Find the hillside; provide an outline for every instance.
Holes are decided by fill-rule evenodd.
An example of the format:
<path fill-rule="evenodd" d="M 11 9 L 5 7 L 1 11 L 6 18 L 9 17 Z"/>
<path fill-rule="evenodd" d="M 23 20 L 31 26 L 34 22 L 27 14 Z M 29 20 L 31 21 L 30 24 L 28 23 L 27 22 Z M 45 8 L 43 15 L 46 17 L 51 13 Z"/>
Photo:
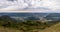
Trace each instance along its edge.
<path fill-rule="evenodd" d="M 2 15 L 4 16 L 0 16 L 0 32 L 60 32 L 60 20 L 56 21 L 52 21 L 42 20 L 26 20 L 22 21 L 18 20 L 18 21 L 13 18 L 11 18 L 11 17 L 7 15 Z M 32 18 L 33 18 L 33 17 L 32 16 Z M 30 17 L 30 19 L 31 19 L 31 18 Z M 34 19 L 35 19 L 35 18 L 34 17 Z"/>
<path fill-rule="evenodd" d="M 31 31 L 27 31 L 30 32 L 60 32 L 60 23 L 57 23 L 57 24 L 50 26 L 52 27 L 48 27 L 45 29 L 40 30 L 42 29 L 34 29 Z M 10 28 L 4 27 L 0 27 L 0 32 L 25 32 L 21 30 L 20 29 Z M 23 28 L 25 29 L 24 26 Z M 31 26 L 30 28 L 32 29 Z"/>
<path fill-rule="evenodd" d="M 0 32 L 22 32 L 16 29 L 8 28 L 0 27 Z"/>
<path fill-rule="evenodd" d="M 54 25 L 41 31 L 39 32 L 60 32 L 60 23 L 58 23 Z"/>
<path fill-rule="evenodd" d="M 49 30 L 51 30 L 53 32 L 60 32 L 60 23 L 57 24 L 49 28 Z"/>

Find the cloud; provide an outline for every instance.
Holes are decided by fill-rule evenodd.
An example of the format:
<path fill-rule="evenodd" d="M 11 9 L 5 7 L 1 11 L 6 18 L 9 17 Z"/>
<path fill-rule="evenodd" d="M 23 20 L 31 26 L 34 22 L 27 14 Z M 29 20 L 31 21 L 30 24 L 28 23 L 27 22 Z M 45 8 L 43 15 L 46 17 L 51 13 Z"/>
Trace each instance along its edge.
<path fill-rule="evenodd" d="M 15 10 L 20 10 L 18 11 L 26 9 L 24 10 L 31 10 L 29 9 L 34 10 L 34 9 L 37 10 L 45 12 L 43 11 L 47 12 L 48 9 L 48 13 L 50 11 L 55 11 L 60 10 L 60 0 L 15 0 L 13 1 L 9 0 L 11 1 L 4 0 L 0 0 L 0 11 L 6 10 L 4 11 L 8 11 L 12 10 L 10 11 Z"/>

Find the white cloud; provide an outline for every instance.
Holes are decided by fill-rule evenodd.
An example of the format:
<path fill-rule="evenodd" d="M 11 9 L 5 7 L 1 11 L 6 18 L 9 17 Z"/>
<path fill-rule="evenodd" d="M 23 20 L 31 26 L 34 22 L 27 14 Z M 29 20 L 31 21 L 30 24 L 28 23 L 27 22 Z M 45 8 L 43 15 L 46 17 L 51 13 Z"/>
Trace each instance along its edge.
<path fill-rule="evenodd" d="M 56 11 L 56 10 L 60 10 L 60 0 L 17 0 L 17 1 L 7 1 L 7 0 L 0 0 L 0 11 L 2 11 L 2 10 L 7 10 L 8 11 L 8 10 L 20 10 L 20 9 L 24 9 L 24 8 L 39 8 L 39 7 L 41 8 L 41 7 L 44 7 L 42 8 L 45 11 L 43 8 L 46 8 L 48 10 L 48 9 L 51 9 L 51 10 Z M 42 11 L 40 10 L 40 11 Z M 49 11 L 50 11 L 50 10 Z"/>

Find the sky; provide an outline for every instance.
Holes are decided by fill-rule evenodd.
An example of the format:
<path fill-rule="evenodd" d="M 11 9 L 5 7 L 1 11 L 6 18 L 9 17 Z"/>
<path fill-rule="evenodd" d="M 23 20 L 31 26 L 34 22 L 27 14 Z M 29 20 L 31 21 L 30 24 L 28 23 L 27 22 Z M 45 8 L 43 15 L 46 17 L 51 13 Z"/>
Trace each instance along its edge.
<path fill-rule="evenodd" d="M 16 11 L 25 12 L 60 12 L 60 0 L 0 0 L 0 11 L 2 12 L 6 11 L 5 12 L 9 11 L 7 12 L 11 11 L 15 11 L 16 13 Z"/>

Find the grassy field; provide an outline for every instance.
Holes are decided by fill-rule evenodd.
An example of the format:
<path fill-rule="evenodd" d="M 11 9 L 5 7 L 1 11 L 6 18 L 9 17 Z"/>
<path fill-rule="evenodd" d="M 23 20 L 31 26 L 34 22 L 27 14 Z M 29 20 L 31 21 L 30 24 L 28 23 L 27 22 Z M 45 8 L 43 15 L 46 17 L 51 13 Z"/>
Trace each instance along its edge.
<path fill-rule="evenodd" d="M 4 27 L 0 27 L 0 32 L 22 32 L 22 31 L 15 29 Z"/>
<path fill-rule="evenodd" d="M 59 23 L 57 24 L 56 24 L 50 27 L 43 30 L 42 32 L 60 32 L 60 23 Z M 40 30 L 40 32 L 41 32 L 41 31 Z"/>
<path fill-rule="evenodd" d="M 60 23 L 58 23 L 50 27 L 46 27 L 48 28 L 42 30 L 40 29 L 34 29 L 30 31 L 27 32 L 60 32 Z M 22 30 L 12 28 L 4 27 L 0 27 L 0 32 L 25 32 Z M 27 28 L 28 28 L 28 27 L 27 26 Z M 31 29 L 32 29 L 32 28 L 31 27 Z"/>

